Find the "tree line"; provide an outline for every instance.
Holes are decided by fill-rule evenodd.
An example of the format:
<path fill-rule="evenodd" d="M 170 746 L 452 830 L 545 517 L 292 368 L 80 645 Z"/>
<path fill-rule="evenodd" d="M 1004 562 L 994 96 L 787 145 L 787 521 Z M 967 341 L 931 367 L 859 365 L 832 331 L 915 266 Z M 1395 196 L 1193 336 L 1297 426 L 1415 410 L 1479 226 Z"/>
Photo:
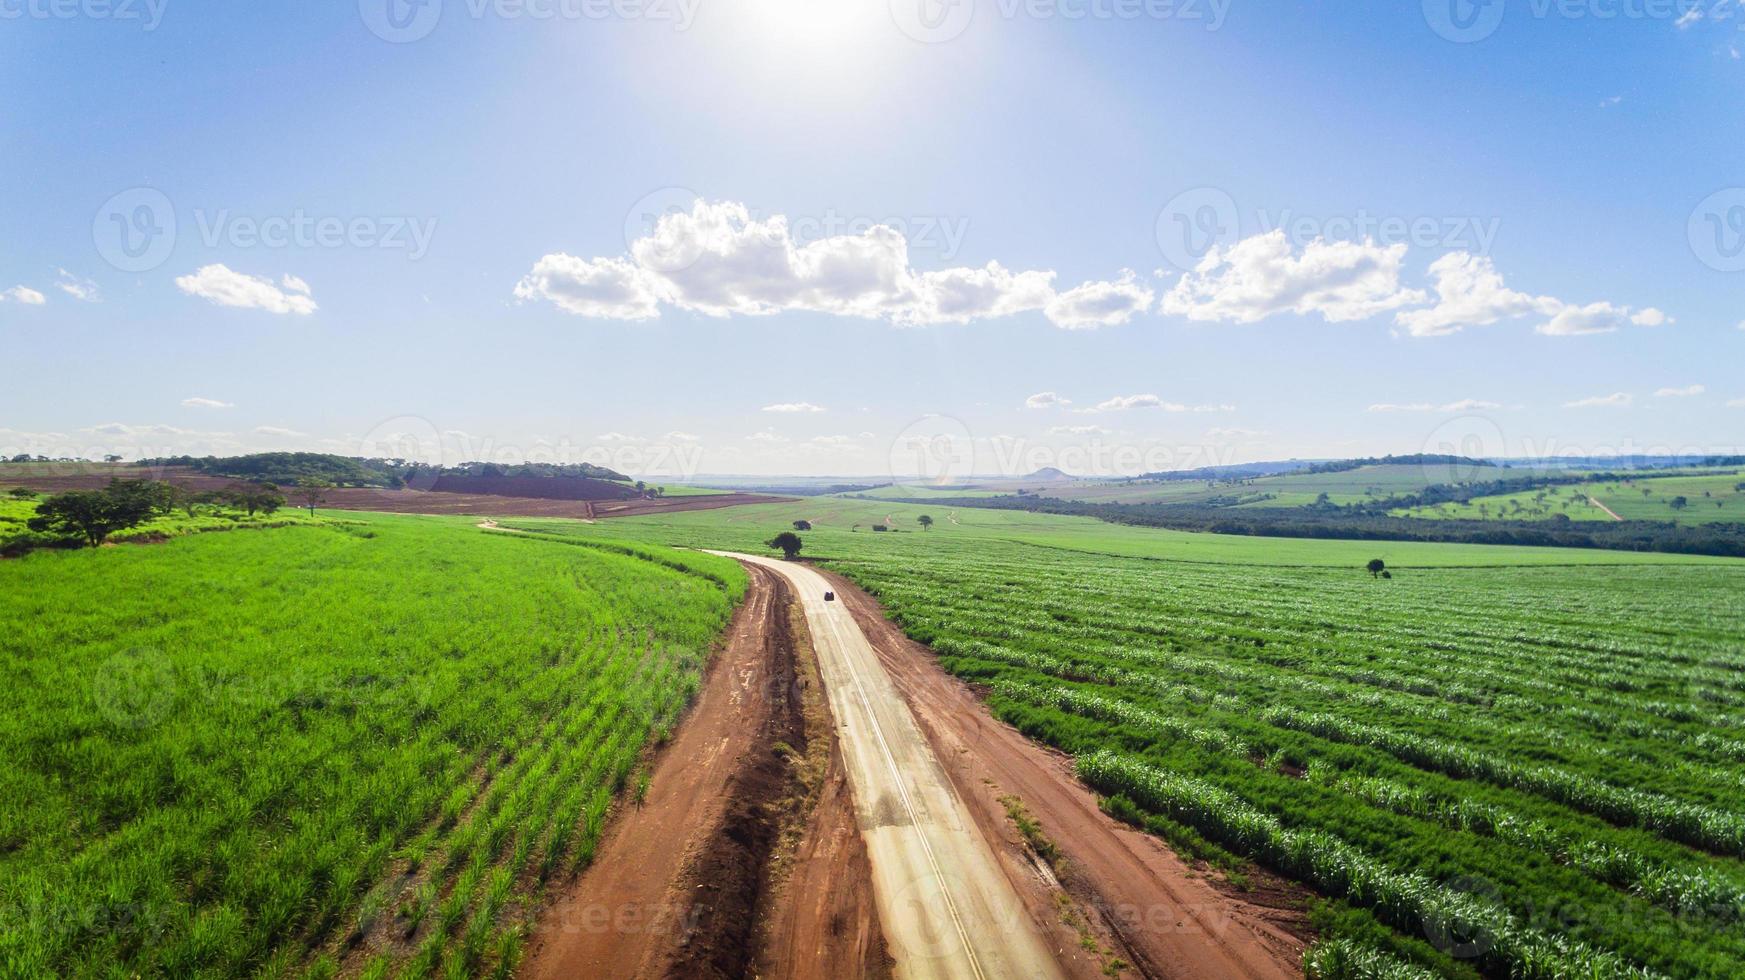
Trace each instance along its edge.
<path fill-rule="evenodd" d="M 25 525 L 30 531 L 58 538 L 60 542 L 98 547 L 114 534 L 180 511 L 190 519 L 205 511 L 231 509 L 250 517 L 272 514 L 287 505 L 287 493 L 272 483 L 235 482 L 221 489 L 200 491 L 163 481 L 115 478 L 101 489 L 64 491 L 42 499 Z M 333 484 L 315 477 L 303 477 L 290 491 L 291 496 L 313 513 Z M 20 487 L 9 492 L 16 499 L 36 499 L 37 493 Z"/>

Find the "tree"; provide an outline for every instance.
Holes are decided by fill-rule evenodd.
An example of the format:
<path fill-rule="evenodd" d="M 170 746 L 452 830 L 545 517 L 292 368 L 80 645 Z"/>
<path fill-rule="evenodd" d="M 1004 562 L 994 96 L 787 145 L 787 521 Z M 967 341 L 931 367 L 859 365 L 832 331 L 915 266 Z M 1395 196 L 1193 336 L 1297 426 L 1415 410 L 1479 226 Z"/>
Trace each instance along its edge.
<path fill-rule="evenodd" d="M 315 515 L 316 506 L 326 500 L 326 492 L 335 486 L 329 481 L 318 477 L 306 476 L 299 478 L 294 492 L 298 499 L 309 509 L 311 516 Z"/>
<path fill-rule="evenodd" d="M 917 522 L 924 530 L 928 530 L 934 522 L 932 517 L 924 514 L 917 517 Z"/>
<path fill-rule="evenodd" d="M 163 485 L 147 481 L 114 479 L 105 489 L 94 491 L 72 491 L 53 496 L 38 505 L 37 514 L 27 522 L 27 527 L 34 532 L 81 536 L 89 546 L 99 546 L 112 533 L 134 527 L 167 510 L 168 498 Z"/>
<path fill-rule="evenodd" d="M 119 463 L 122 459 L 121 455 L 111 454 L 106 454 L 103 458 L 104 463 Z"/>
<path fill-rule="evenodd" d="M 1688 505 L 1688 499 L 1684 496 L 1680 495 L 1672 498 L 1669 503 L 1673 510 L 1684 510 Z"/>
<path fill-rule="evenodd" d="M 782 551 L 786 559 L 791 560 L 797 556 L 802 548 L 802 540 L 799 535 L 791 531 L 783 531 L 765 543 L 769 547 L 776 548 Z"/>
<path fill-rule="evenodd" d="M 9 495 L 14 499 L 24 500 L 29 499 L 34 499 L 37 495 L 36 491 L 21 487 L 16 487 L 9 490 Z"/>
<path fill-rule="evenodd" d="M 236 482 L 228 485 L 223 492 L 225 498 L 234 506 L 244 510 L 251 517 L 259 511 L 269 515 L 285 504 L 285 498 L 273 483 L 257 484 Z"/>
<path fill-rule="evenodd" d="M 802 519 L 793 521 L 793 527 L 795 531 L 808 531 L 812 530 L 812 524 L 807 520 Z"/>
<path fill-rule="evenodd" d="M 1366 567 L 1373 577 L 1378 577 L 1387 569 L 1384 560 L 1378 558 L 1370 560 Z"/>

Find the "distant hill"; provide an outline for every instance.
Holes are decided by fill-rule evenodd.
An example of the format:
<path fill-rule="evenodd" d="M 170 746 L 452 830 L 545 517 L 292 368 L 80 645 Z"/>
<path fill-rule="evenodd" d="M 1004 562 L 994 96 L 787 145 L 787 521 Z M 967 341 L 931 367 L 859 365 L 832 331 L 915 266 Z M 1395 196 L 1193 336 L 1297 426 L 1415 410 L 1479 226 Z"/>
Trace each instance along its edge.
<path fill-rule="evenodd" d="M 378 459 L 303 452 L 272 452 L 230 457 L 173 456 L 142 460 L 138 465 L 152 467 L 183 467 L 211 476 L 288 485 L 306 477 L 325 480 L 341 487 L 369 487 L 429 489 L 443 477 L 512 478 L 576 478 L 585 480 L 629 482 L 629 478 L 611 469 L 585 463 L 562 465 L 538 463 L 506 464 L 471 462 L 440 468 L 402 459 Z M 553 499 L 584 499 L 561 494 L 552 494 Z"/>
<path fill-rule="evenodd" d="M 1028 484 L 1033 483 L 1049 483 L 1074 482 L 1077 478 L 1055 467 L 1044 467 L 1019 478 L 1017 482 Z"/>

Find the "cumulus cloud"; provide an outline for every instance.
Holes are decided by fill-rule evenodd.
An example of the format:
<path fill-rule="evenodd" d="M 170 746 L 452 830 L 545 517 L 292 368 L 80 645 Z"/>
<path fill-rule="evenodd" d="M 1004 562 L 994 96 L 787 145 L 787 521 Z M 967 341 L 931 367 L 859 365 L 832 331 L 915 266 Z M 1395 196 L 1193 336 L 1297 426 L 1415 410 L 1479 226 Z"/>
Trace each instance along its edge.
<path fill-rule="evenodd" d="M 1034 394 L 1026 399 L 1025 406 L 1030 409 L 1042 409 L 1059 406 L 1063 406 L 1071 404 L 1070 400 L 1062 397 L 1053 391 L 1046 391 Z"/>
<path fill-rule="evenodd" d="M 658 315 L 659 306 L 653 277 L 630 262 L 620 258 L 585 260 L 563 254 L 549 254 L 538 260 L 530 273 L 516 285 L 514 295 L 521 300 L 545 299 L 568 313 L 592 318 L 634 320 L 648 319 Z"/>
<path fill-rule="evenodd" d="M 1087 282 L 1057 295 L 1044 306 L 1045 314 L 1050 321 L 1065 329 L 1089 329 L 1126 323 L 1135 315 L 1150 309 L 1154 296 L 1150 289 L 1139 283 L 1131 270 L 1123 270 L 1117 280 Z"/>
<path fill-rule="evenodd" d="M 543 256 L 513 290 L 520 300 L 548 300 L 566 312 L 594 318 L 636 320 L 657 316 L 662 304 L 715 317 L 770 315 L 787 311 L 813 312 L 914 326 L 961 323 L 1039 310 L 1057 326 L 1074 329 L 1122 323 L 1149 306 L 1152 294 L 1128 272 L 1113 281 L 1094 281 L 1057 293 L 1052 270 L 1011 271 L 998 263 L 923 272 L 910 267 L 907 241 L 897 230 L 879 224 L 857 234 L 830 236 L 802 244 L 794 239 L 784 215 L 755 219 L 743 204 L 697 200 L 690 211 L 665 214 L 651 233 L 631 243 L 629 256 L 584 259 L 559 252 Z"/>
<path fill-rule="evenodd" d="M 307 286 L 294 277 L 286 276 L 285 281 L 298 283 L 303 289 L 284 289 L 270 279 L 237 272 L 220 263 L 202 267 L 192 274 L 176 278 L 175 283 L 186 294 L 206 299 L 219 306 L 262 310 L 276 314 L 309 315 L 318 307 L 307 292 Z"/>
<path fill-rule="evenodd" d="M 1215 405 L 1207 404 L 1190 406 L 1180 403 L 1163 401 L 1159 396 L 1150 393 L 1113 397 L 1097 404 L 1095 407 L 1080 411 L 1095 413 L 1150 408 L 1154 408 L 1173 413 L 1205 413 L 1234 411 L 1236 406 L 1224 404 Z"/>
<path fill-rule="evenodd" d="M 1436 304 L 1427 308 L 1402 311 L 1395 315 L 1395 321 L 1414 336 L 1441 336 L 1457 332 L 1467 327 L 1487 326 L 1501 320 L 1535 313 L 1547 316 L 1555 315 L 1564 304 L 1552 297 L 1534 296 L 1508 289 L 1490 258 L 1463 252 L 1453 252 L 1434 261 L 1428 270 L 1435 280 Z"/>
<path fill-rule="evenodd" d="M 760 410 L 764 412 L 788 414 L 809 413 L 820 413 L 826 411 L 824 407 L 808 402 L 791 402 L 789 403 L 779 403 L 763 406 Z"/>
<path fill-rule="evenodd" d="M 1137 394 L 1129 396 L 1116 396 L 1099 403 L 1094 410 L 1099 412 L 1122 411 L 1140 408 L 1158 408 L 1163 404 L 1160 398 L 1154 394 Z"/>
<path fill-rule="evenodd" d="M 1633 402 L 1633 396 L 1627 393 L 1620 392 L 1609 395 L 1592 397 L 1564 403 L 1565 408 L 1622 407 L 1629 407 Z"/>
<path fill-rule="evenodd" d="M 1406 249 L 1404 243 L 1382 246 L 1372 242 L 1312 241 L 1297 253 L 1281 229 L 1249 237 L 1226 248 L 1214 247 L 1191 272 L 1186 273 L 1162 299 L 1162 312 L 1198 321 L 1252 323 L 1280 314 L 1318 315 L 1328 322 L 1356 321 L 1428 299 L 1421 290 L 1404 288 L 1399 278 Z"/>
<path fill-rule="evenodd" d="M 1604 300 L 1581 306 L 1572 304 L 1564 306 L 1547 322 L 1536 328 L 1538 333 L 1555 336 L 1575 336 L 1615 332 L 1626 325 L 1659 326 L 1671 321 L 1664 313 L 1654 308 L 1634 312 L 1628 306 L 1618 306 Z"/>
<path fill-rule="evenodd" d="M 85 302 L 101 302 L 101 293 L 93 281 L 76 276 L 63 267 L 56 270 L 59 278 L 56 285 L 61 291 L 77 300 Z"/>
<path fill-rule="evenodd" d="M 1475 399 L 1464 399 L 1440 405 L 1428 403 L 1411 403 L 1407 404 L 1385 403 L 1371 404 L 1366 411 L 1373 413 L 1414 412 L 1423 413 L 1454 413 L 1495 410 L 1503 407 L 1498 403 Z"/>
<path fill-rule="evenodd" d="M 284 427 L 261 425 L 254 428 L 253 432 L 261 435 L 284 438 L 289 437 L 301 437 L 304 433 Z"/>
<path fill-rule="evenodd" d="M 1047 431 L 1052 434 L 1075 435 L 1084 435 L 1107 434 L 1110 430 L 1098 425 L 1081 425 L 1077 426 L 1052 426 Z"/>
<path fill-rule="evenodd" d="M 1603 301 L 1584 305 L 1571 304 L 1552 296 L 1533 295 L 1508 288 L 1489 257 L 1457 250 L 1438 259 L 1429 266 L 1437 301 L 1428 307 L 1399 311 L 1393 319 L 1411 335 L 1421 337 L 1450 335 L 1469 327 L 1487 326 L 1502 320 L 1532 315 L 1547 318 L 1535 327 L 1538 333 L 1555 336 L 1573 336 L 1613 332 L 1628 324 L 1653 328 L 1673 322 L 1663 311 L 1650 307 L 1638 311 Z"/>
<path fill-rule="evenodd" d="M 18 285 L 0 292 L 0 301 L 10 301 L 28 305 L 43 305 L 46 301 L 44 294 L 38 291 L 22 285 Z"/>
<path fill-rule="evenodd" d="M 181 406 L 189 408 L 220 409 L 225 409 L 234 407 L 233 403 L 202 397 L 195 396 L 181 400 Z"/>
<path fill-rule="evenodd" d="M 1700 396 L 1706 392 L 1706 386 L 1699 384 L 1694 384 L 1682 387 L 1664 387 L 1657 390 L 1654 394 L 1656 398 L 1675 398 Z"/>

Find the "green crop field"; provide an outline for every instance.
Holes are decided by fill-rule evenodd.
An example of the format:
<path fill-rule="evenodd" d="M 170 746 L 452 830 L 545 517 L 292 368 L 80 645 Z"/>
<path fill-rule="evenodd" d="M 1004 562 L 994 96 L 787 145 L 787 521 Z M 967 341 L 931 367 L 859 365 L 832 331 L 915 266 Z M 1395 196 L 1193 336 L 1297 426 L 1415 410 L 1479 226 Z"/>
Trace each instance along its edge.
<path fill-rule="evenodd" d="M 1653 476 L 1555 486 L 1519 493 L 1475 498 L 1467 503 L 1415 508 L 1395 512 L 1400 516 L 1428 518 L 1539 520 L 1565 515 L 1574 520 L 1614 521 L 1607 509 L 1623 520 L 1670 521 L 1687 524 L 1745 523 L 1745 471 L 1717 474 Z"/>
<path fill-rule="evenodd" d="M 750 549 L 799 516 L 815 522 L 805 550 L 872 590 L 907 633 L 933 646 L 947 669 L 985 686 L 993 711 L 1034 738 L 1076 755 L 1080 772 L 1116 813 L 1237 872 L 1253 860 L 1318 892 L 1319 964 L 1341 975 L 1740 977 L 1745 968 L 1745 561 L 1551 549 L 1264 539 L 1185 534 L 1020 513 L 812 500 L 588 525 L 532 521 L 515 524 L 583 538 L 604 533 L 679 544 Z M 1372 579 L 1361 564 L 1384 556 L 1395 577 Z M 888 517 L 897 532 L 869 533 L 867 522 Z M 913 524 L 923 510 L 939 521 L 927 532 Z"/>
<path fill-rule="evenodd" d="M 588 862 L 607 806 L 645 748 L 691 698 L 710 648 L 746 585 L 736 563 L 641 546 L 584 545 L 476 530 L 470 520 L 349 514 L 345 523 L 183 536 L 164 543 L 36 553 L 0 562 L 0 759 L 0 976 L 481 976 L 513 969 L 532 902 L 546 876 Z"/>

